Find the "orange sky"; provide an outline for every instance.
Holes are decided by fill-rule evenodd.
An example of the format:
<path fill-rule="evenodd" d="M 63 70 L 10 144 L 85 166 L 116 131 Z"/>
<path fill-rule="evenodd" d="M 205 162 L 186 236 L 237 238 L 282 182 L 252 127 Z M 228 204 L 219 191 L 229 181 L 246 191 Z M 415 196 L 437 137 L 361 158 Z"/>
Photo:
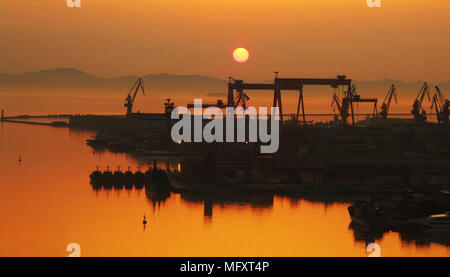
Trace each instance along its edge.
<path fill-rule="evenodd" d="M 448 17 L 450 13 L 450 0 L 382 0 L 382 8 L 368 8 L 365 0 L 172 0 L 82 0 L 82 8 L 68 8 L 65 0 L 2 0 L 0 4 L 0 31 L 2 38 L 0 45 L 0 73 L 18 73 L 56 67 L 74 67 L 96 75 L 107 77 L 132 74 L 136 75 L 165 72 L 169 73 L 210 75 L 222 78 L 232 75 L 251 80 L 262 80 L 271 79 L 275 70 L 279 70 L 284 76 L 327 77 L 342 73 L 359 80 L 369 80 L 387 78 L 409 81 L 416 80 L 427 80 L 435 82 L 449 81 L 450 49 L 450 31 Z M 232 60 L 232 51 L 238 47 L 246 47 L 250 52 L 250 60 L 242 65 Z"/>

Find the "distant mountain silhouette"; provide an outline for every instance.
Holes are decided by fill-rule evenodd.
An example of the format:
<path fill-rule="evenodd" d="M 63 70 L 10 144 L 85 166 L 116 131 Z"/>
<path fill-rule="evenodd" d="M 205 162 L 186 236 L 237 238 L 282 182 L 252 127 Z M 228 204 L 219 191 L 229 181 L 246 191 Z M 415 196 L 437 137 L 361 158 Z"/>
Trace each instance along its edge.
<path fill-rule="evenodd" d="M 91 90 L 108 90 L 125 92 L 129 90 L 139 76 L 124 76 L 112 78 L 104 78 L 88 74 L 82 71 L 71 68 L 55 68 L 57 69 L 44 70 L 19 74 L 0 74 L 0 89 L 4 90 L 17 88 L 26 89 L 68 89 Z M 210 96 L 215 96 L 226 95 L 227 87 L 227 80 L 207 76 L 195 75 L 180 75 L 161 73 L 163 74 L 149 74 L 142 77 L 144 81 L 145 89 L 151 91 L 172 91 L 205 93 Z M 394 83 L 397 87 L 400 95 L 403 92 L 411 96 L 419 91 L 424 81 L 418 81 L 409 83 L 397 80 L 384 79 L 375 81 L 362 81 L 354 80 L 362 96 L 376 96 L 380 97 L 388 92 L 389 87 Z M 445 82 L 438 85 L 446 96 L 450 96 L 450 82 Z M 324 87 L 308 87 L 308 90 L 316 91 Z M 274 82 L 272 81 L 264 81 L 263 83 Z"/>
<path fill-rule="evenodd" d="M 44 88 L 59 89 L 107 89 L 124 91 L 129 90 L 139 76 L 124 76 L 112 78 L 104 78 L 88 74 L 82 71 L 71 68 L 55 68 L 57 69 L 44 70 L 16 75 L 14 74 L 0 74 L 0 89 L 17 88 L 42 89 Z M 205 92 L 222 90 L 225 91 L 227 81 L 207 76 L 193 75 L 178 75 L 161 73 L 163 74 L 149 74 L 142 77 L 144 81 L 145 88 L 149 90 L 153 89 L 158 91 L 169 90 L 189 91 L 196 90 L 201 90 Z"/>
<path fill-rule="evenodd" d="M 3 88 L 15 87 L 22 88 L 57 88 L 86 87 L 93 86 L 104 81 L 104 79 L 96 77 L 75 69 L 67 68 L 57 68 L 50 70 L 43 70 L 35 72 L 30 72 L 18 75 L 8 74 L 0 74 L 0 86 Z"/>
<path fill-rule="evenodd" d="M 391 85 L 394 84 L 396 87 L 400 98 L 402 95 L 406 95 L 409 97 L 416 97 L 423 85 L 427 81 L 423 80 L 412 82 L 407 82 L 396 80 L 385 79 L 377 81 L 357 81 L 355 82 L 361 95 L 366 96 L 378 96 L 380 97 L 386 95 Z M 437 85 L 443 92 L 445 96 L 450 97 L 450 82 L 446 82 L 438 84 L 428 82 L 431 87 L 430 93 L 432 96 L 435 92 L 434 86 Z"/>

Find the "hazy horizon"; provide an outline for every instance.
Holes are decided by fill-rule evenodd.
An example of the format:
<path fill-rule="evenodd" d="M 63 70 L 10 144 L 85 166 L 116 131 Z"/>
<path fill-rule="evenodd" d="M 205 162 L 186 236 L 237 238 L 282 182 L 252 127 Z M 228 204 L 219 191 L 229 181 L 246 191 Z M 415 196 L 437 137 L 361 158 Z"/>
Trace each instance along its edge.
<path fill-rule="evenodd" d="M 0 72 L 0 75 L 13 75 L 18 76 L 31 73 L 50 72 L 58 70 L 69 70 L 78 71 L 86 74 L 91 76 L 107 80 L 119 78 L 130 77 L 158 76 L 169 75 L 169 76 L 188 77 L 203 77 L 210 78 L 223 81 L 228 81 L 228 77 L 234 77 L 239 78 L 239 76 L 228 76 L 224 77 L 205 74 L 199 74 L 194 72 L 190 73 L 180 74 L 169 72 L 150 72 L 139 75 L 127 74 L 111 76 L 106 76 L 94 74 L 88 71 L 79 68 L 71 67 L 66 67 L 58 66 L 53 68 L 46 68 L 38 69 L 31 71 L 20 72 L 16 73 L 6 72 Z M 420 82 L 430 82 L 425 79 L 419 79 L 406 81 L 401 79 L 394 79 L 387 77 L 382 77 L 375 79 L 354 79 L 350 76 L 346 77 L 356 82 L 370 82 L 391 81 L 402 82 L 406 84 L 410 84 Z M 334 78 L 338 75 L 321 76 L 319 77 L 311 76 L 297 76 L 289 75 L 285 76 L 279 72 L 279 78 L 306 78 L 310 77 L 315 78 Z M 273 79 L 267 78 L 265 79 L 245 79 L 244 82 L 252 82 L 269 83 L 273 82 Z M 449 78 L 438 82 L 437 83 L 433 82 L 433 84 L 439 84 L 450 83 L 450 75 Z M 272 73 L 266 77 L 272 77 L 275 75 Z"/>

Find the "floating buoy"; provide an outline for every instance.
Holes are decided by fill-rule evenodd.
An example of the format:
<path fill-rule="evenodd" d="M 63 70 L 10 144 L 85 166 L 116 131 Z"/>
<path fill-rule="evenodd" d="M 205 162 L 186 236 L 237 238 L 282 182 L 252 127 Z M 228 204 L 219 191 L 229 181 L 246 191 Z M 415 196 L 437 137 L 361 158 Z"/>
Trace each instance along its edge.
<path fill-rule="evenodd" d="M 147 222 L 145 214 L 144 213 L 143 224 L 146 225 L 147 223 Z"/>

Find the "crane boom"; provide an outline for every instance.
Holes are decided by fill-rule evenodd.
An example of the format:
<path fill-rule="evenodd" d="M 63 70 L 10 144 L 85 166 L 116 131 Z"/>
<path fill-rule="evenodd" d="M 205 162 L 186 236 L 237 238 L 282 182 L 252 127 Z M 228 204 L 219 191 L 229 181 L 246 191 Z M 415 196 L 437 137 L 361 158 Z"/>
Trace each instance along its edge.
<path fill-rule="evenodd" d="M 441 106 L 444 106 L 446 100 L 441 92 L 439 87 L 437 86 L 435 86 L 436 93 L 435 95 L 437 99 L 436 99 Z"/>
<path fill-rule="evenodd" d="M 382 104 L 381 109 L 380 115 L 381 115 L 383 119 L 386 119 L 389 112 L 390 107 L 392 100 L 392 98 L 394 98 L 396 105 L 397 103 L 396 88 L 394 84 L 392 84 L 388 93 L 385 97 L 385 98 Z"/>
<path fill-rule="evenodd" d="M 389 94 L 389 98 L 387 103 L 388 107 L 389 107 L 393 97 L 394 99 L 396 104 L 397 104 L 396 89 L 395 85 L 393 84 L 390 89 Z"/>
<path fill-rule="evenodd" d="M 439 121 L 440 105 L 438 104 L 437 95 L 435 94 L 432 99 L 432 102 L 431 109 L 435 108 L 436 114 L 438 121 Z"/>
<path fill-rule="evenodd" d="M 426 112 L 422 105 L 425 96 L 426 94 L 428 99 L 430 102 L 430 99 L 429 86 L 427 82 L 425 82 L 419 92 L 413 104 L 411 112 L 414 116 L 414 119 L 418 121 L 426 121 Z"/>
<path fill-rule="evenodd" d="M 127 109 L 126 115 L 132 114 L 133 105 L 137 94 L 139 91 L 140 88 L 142 92 L 145 97 L 145 94 L 143 82 L 142 78 L 138 78 L 138 79 L 132 87 L 129 92 L 126 98 L 125 97 L 125 102 L 124 107 L 128 108 Z"/>
<path fill-rule="evenodd" d="M 333 111 L 337 110 L 334 108 L 336 107 L 339 112 L 341 119 L 342 124 L 346 125 L 347 123 L 347 119 L 349 115 L 349 110 L 348 112 L 350 105 L 350 98 L 347 97 L 342 100 L 338 97 L 336 93 L 334 93 L 332 100 L 331 106 L 333 109 Z"/>
<path fill-rule="evenodd" d="M 431 109 L 435 108 L 436 114 L 437 119 L 438 123 L 448 123 L 449 121 L 450 109 L 450 100 L 446 99 L 445 99 L 438 86 L 435 86 L 436 93 L 434 94 L 432 102 Z"/>
<path fill-rule="evenodd" d="M 246 102 L 250 99 L 247 94 L 246 94 L 242 91 L 238 91 L 238 95 L 235 97 L 234 102 L 234 107 L 238 107 L 240 104 L 245 110 L 246 106 Z"/>
<path fill-rule="evenodd" d="M 440 98 L 440 99 L 444 99 L 444 98 L 441 92 L 439 87 L 437 86 L 435 86 L 435 89 L 437 93 Z"/>
<path fill-rule="evenodd" d="M 333 111 L 335 111 L 334 106 L 336 106 L 338 110 L 341 110 L 341 101 L 336 94 L 336 92 L 333 96 L 331 106 L 333 109 Z"/>
<path fill-rule="evenodd" d="M 417 97 L 415 98 L 417 99 L 421 99 L 419 100 L 419 104 L 421 107 L 424 99 L 424 97 L 426 94 L 429 101 L 430 101 L 429 85 L 425 82 Z"/>

